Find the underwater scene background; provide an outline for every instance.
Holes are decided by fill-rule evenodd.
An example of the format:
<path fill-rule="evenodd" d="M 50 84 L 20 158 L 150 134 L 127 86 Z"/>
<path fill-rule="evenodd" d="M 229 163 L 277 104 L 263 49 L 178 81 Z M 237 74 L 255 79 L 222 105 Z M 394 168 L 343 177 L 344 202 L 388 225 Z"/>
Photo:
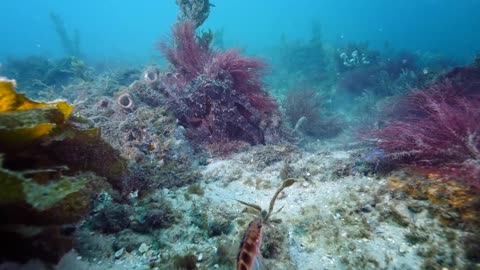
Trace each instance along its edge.
<path fill-rule="evenodd" d="M 79 1 L 1 1 L 3 23 L 0 32 L 0 254 L 0 269 L 457 269 L 480 269 L 480 2 L 475 0 L 335 1 L 146 0 L 136 1 L 91 0 Z"/>

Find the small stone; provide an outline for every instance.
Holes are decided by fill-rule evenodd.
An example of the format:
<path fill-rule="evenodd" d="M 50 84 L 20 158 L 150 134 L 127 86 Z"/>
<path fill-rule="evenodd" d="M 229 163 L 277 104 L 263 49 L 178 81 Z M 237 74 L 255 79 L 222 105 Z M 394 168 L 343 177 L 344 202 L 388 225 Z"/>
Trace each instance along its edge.
<path fill-rule="evenodd" d="M 409 247 L 404 244 L 401 244 L 399 248 L 399 253 L 403 255 L 407 253 L 409 251 Z"/>
<path fill-rule="evenodd" d="M 138 251 L 142 254 L 143 254 L 149 250 L 149 246 L 145 243 L 142 243 L 139 248 Z"/>
<path fill-rule="evenodd" d="M 412 221 L 412 217 L 411 217 L 413 213 L 410 212 L 406 204 L 404 203 L 399 203 L 391 206 L 393 221 L 394 221 L 398 224 L 405 227 L 409 225 Z"/>
<path fill-rule="evenodd" d="M 412 200 L 408 202 L 408 209 L 414 213 L 418 214 L 419 213 L 423 211 L 427 206 L 427 202 L 425 201 L 416 200 Z"/>
<path fill-rule="evenodd" d="M 81 260 L 83 258 L 81 256 L 77 256 L 76 258 L 77 260 Z"/>
<path fill-rule="evenodd" d="M 125 248 L 120 248 L 122 249 L 117 250 L 114 255 L 115 258 L 117 259 L 121 257 L 124 253 L 125 252 Z"/>
<path fill-rule="evenodd" d="M 200 253 L 197 258 L 197 261 L 200 262 L 203 260 L 203 253 Z"/>
<path fill-rule="evenodd" d="M 360 210 L 361 212 L 368 213 L 372 212 L 373 209 L 368 205 L 363 206 Z"/>

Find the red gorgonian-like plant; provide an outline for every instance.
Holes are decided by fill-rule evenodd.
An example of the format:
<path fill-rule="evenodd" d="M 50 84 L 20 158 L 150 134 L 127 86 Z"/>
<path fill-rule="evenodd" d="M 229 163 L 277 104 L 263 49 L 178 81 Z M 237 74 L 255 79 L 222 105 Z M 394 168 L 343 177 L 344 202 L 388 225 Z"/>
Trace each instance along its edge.
<path fill-rule="evenodd" d="M 377 147 L 384 151 L 385 155 L 396 163 L 417 166 L 425 166 L 438 169 L 445 174 L 462 179 L 480 190 L 480 95 L 464 95 L 460 89 L 448 82 L 442 82 L 423 90 L 414 90 L 398 103 L 397 109 L 399 117 L 389 122 L 385 128 L 371 132 L 369 135 L 377 139 Z"/>
<path fill-rule="evenodd" d="M 267 66 L 261 59 L 250 57 L 241 56 L 238 50 L 217 51 L 210 47 L 211 36 L 207 35 L 200 37 L 196 35 L 194 26 L 189 20 L 174 25 L 172 32 L 172 38 L 167 41 L 160 42 L 158 46 L 170 64 L 170 70 L 159 74 L 145 74 L 151 87 L 163 93 L 168 99 L 167 103 L 178 119 L 180 125 L 185 127 L 190 138 L 202 144 L 220 143 L 231 141 L 243 141 L 253 144 L 264 144 L 278 139 L 279 132 L 271 131 L 280 127 L 278 121 L 272 121 L 278 113 L 277 104 L 263 89 L 261 78 Z M 269 138 L 274 133 L 277 138 Z"/>

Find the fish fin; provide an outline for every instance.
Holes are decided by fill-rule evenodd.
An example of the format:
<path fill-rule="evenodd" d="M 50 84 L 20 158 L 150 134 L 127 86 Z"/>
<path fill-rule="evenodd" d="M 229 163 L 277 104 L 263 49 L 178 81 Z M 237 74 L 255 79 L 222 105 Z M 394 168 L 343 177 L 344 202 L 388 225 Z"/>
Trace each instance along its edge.
<path fill-rule="evenodd" d="M 254 262 L 252 270 L 269 270 L 269 269 L 266 265 L 262 256 L 255 256 Z"/>
<path fill-rule="evenodd" d="M 253 204 L 247 203 L 243 201 L 239 200 L 236 201 L 241 202 L 239 203 L 243 204 L 256 210 L 259 212 L 262 212 L 262 210 L 260 206 Z"/>

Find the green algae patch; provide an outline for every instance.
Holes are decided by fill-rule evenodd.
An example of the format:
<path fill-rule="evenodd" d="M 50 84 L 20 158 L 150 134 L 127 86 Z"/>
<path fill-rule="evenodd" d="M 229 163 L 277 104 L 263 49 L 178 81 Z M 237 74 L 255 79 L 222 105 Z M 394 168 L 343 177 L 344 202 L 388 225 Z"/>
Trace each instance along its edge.
<path fill-rule="evenodd" d="M 20 202 L 24 199 L 25 195 L 23 189 L 22 183 L 24 179 L 22 176 L 16 173 L 0 168 L 0 205 L 4 204 L 8 204 Z"/>
<path fill-rule="evenodd" d="M 85 188 L 86 182 L 84 179 L 79 180 L 69 177 L 64 177 L 60 180 L 43 185 L 42 184 L 38 184 L 31 180 L 24 181 L 22 186 L 24 191 L 27 203 L 28 203 L 38 210 L 42 211 L 50 208 L 61 201 L 70 194 L 77 192 Z"/>

